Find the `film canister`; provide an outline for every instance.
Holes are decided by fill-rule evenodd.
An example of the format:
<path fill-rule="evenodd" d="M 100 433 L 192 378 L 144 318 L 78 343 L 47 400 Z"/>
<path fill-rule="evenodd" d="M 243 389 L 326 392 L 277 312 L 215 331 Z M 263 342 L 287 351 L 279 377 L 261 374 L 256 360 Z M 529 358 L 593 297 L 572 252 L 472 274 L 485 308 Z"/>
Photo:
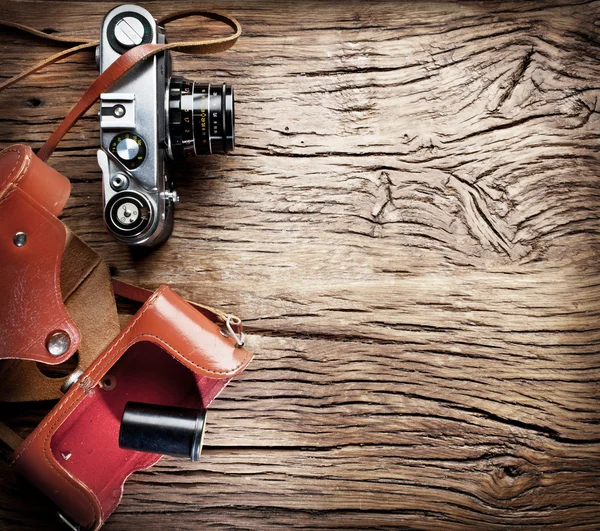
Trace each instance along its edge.
<path fill-rule="evenodd" d="M 204 435 L 206 412 L 191 409 L 134 402 L 127 402 L 122 418 L 119 436 L 119 448 L 159 454 L 187 457 L 194 461 L 199 459 Z"/>

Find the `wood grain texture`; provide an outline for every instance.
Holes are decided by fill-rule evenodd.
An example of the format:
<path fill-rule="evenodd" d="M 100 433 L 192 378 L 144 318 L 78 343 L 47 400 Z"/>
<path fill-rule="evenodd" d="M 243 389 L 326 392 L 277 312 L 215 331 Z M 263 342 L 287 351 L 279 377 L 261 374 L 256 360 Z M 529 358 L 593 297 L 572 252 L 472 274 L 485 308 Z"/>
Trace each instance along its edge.
<path fill-rule="evenodd" d="M 269 2 L 224 0 L 201 5 L 233 14 L 243 24 L 244 34 L 233 51 L 210 57 L 175 56 L 175 71 L 193 79 L 227 79 L 236 89 L 237 149 L 230 157 L 205 157 L 176 165 L 180 202 L 173 238 L 153 253 L 134 252 L 110 240 L 101 223 L 100 174 L 95 162 L 99 127 L 92 111 L 61 144 L 50 162 L 73 181 L 73 194 L 62 219 L 103 255 L 118 276 L 151 287 L 170 282 L 182 295 L 231 310 L 245 318 L 256 360 L 216 401 L 210 415 L 203 460 L 193 465 L 171 458 L 129 480 L 122 505 L 105 526 L 107 530 L 160 529 L 598 529 L 600 525 L 600 143 L 600 2 Z M 91 54 L 80 54 L 0 94 L 1 147 L 20 141 L 39 147 L 96 74 Z M 3 5 L 4 17 L 41 28 L 93 37 L 112 2 L 12 2 Z M 50 504 L 5 469 L 0 484 L 0 522 L 2 529 L 52 529 Z M 7 77 L 50 52 L 44 44 L 7 32 L 0 36 L 0 76 Z M 174 38 L 214 30 L 192 20 L 167 29 Z M 157 16 L 191 5 L 187 2 L 141 2 Z"/>

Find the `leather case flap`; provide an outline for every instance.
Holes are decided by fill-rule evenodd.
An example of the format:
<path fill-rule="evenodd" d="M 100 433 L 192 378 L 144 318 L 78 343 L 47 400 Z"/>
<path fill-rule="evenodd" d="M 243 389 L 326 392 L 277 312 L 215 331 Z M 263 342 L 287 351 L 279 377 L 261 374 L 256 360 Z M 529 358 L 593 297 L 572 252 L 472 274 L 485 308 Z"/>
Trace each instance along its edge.
<path fill-rule="evenodd" d="M 63 206 L 70 188 L 68 180 L 37 159 L 30 149 L 23 146 L 16 146 L 0 152 L 0 258 L 0 299 L 3 303 L 0 307 L 0 359 L 15 358 L 58 364 L 69 358 L 78 348 L 80 340 L 79 331 L 68 314 L 62 299 L 60 285 L 60 269 L 66 238 L 65 228 L 55 216 Z M 58 350 L 56 355 L 51 355 L 47 348 L 47 338 L 58 332 L 66 334 L 68 347 Z M 16 234 L 21 232 L 25 235 L 21 241 L 22 246 L 17 245 L 14 239 Z M 55 184 L 56 190 L 47 190 L 48 181 Z"/>
<path fill-rule="evenodd" d="M 150 466 L 159 460 L 160 456 L 118 448 L 118 434 L 122 413 L 127 400 L 205 409 L 232 378 L 247 366 L 252 357 L 245 349 L 236 347 L 235 340 L 222 332 L 218 325 L 199 312 L 164 285 L 149 298 L 121 333 L 98 358 L 15 453 L 11 459 L 15 467 L 41 489 L 73 520 L 89 528 L 98 529 L 119 504 L 125 480 L 132 473 Z M 108 373 L 115 386 L 110 390 L 104 383 Z"/>
<path fill-rule="evenodd" d="M 81 340 L 77 353 L 76 370 L 85 371 L 107 346 L 120 332 L 119 321 L 108 268 L 99 255 L 67 230 L 67 239 L 63 255 L 60 276 L 61 292 L 69 317 L 73 320 L 81 335 Z M 0 402 L 22 402 L 60 399 L 63 395 L 61 388 L 68 376 L 59 377 L 55 374 L 51 377 L 42 373 L 39 365 L 35 362 L 22 359 L 1 359 L 0 364 Z"/>

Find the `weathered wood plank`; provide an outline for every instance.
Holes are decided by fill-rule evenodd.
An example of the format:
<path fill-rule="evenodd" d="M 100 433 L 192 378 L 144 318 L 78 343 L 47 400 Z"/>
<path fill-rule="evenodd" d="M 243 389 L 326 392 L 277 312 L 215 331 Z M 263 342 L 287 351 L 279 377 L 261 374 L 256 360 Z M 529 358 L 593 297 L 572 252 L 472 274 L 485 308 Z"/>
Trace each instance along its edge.
<path fill-rule="evenodd" d="M 239 17 L 246 33 L 232 52 L 210 57 L 176 56 L 175 70 L 193 79 L 226 78 L 236 86 L 237 150 L 230 156 L 191 160 L 176 166 L 181 198 L 173 238 L 151 254 L 135 253 L 111 241 L 101 225 L 100 175 L 95 163 L 98 124 L 91 111 L 62 144 L 51 162 L 75 183 L 63 220 L 105 257 L 119 276 L 150 286 L 169 281 L 185 296 L 228 308 L 245 317 L 256 361 L 239 380 L 228 387 L 210 413 L 204 460 L 194 466 L 171 459 L 131 479 L 122 505 L 106 529 L 162 528 L 317 529 L 597 529 L 600 524 L 600 431 L 598 414 L 600 393 L 599 179 L 600 2 L 224 2 L 211 6 Z M 3 146 L 20 141 L 39 146 L 96 74 L 91 55 L 81 54 L 0 95 L 0 137 Z M 92 36 L 110 2 L 10 2 L 3 16 L 39 27 Z M 26 485 L 9 481 L 6 472 L 0 484 L 0 521 L 5 529 L 39 529 L 52 509 Z M 0 36 L 1 77 L 47 55 L 47 47 L 11 33 Z M 156 16 L 187 6 L 182 2 L 143 2 Z M 180 24 L 176 36 L 212 29 L 194 22 Z"/>

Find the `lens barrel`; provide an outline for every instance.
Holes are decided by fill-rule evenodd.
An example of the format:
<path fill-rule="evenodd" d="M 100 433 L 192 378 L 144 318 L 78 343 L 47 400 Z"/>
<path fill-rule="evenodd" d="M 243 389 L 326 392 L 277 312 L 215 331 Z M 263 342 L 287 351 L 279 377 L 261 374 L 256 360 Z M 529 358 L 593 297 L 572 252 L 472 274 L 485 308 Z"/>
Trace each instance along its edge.
<path fill-rule="evenodd" d="M 168 153 L 171 159 L 181 159 L 189 156 L 216 153 L 226 153 L 234 148 L 234 111 L 233 88 L 225 83 L 217 84 L 199 83 L 182 78 L 174 77 L 169 80 L 167 91 L 168 133 Z"/>

